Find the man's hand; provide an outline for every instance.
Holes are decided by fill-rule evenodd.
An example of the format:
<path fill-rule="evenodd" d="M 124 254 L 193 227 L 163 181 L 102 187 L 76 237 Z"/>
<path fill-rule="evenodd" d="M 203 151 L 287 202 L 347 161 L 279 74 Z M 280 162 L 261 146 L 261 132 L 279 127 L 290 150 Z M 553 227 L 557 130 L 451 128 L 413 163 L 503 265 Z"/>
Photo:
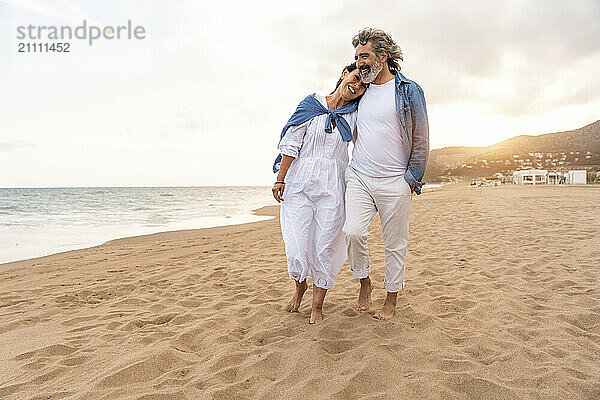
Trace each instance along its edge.
<path fill-rule="evenodd" d="M 285 187 L 285 183 L 275 183 L 275 184 L 272 189 L 273 195 L 275 199 L 279 202 L 280 202 L 284 200 L 282 196 L 283 196 L 284 189 Z"/>

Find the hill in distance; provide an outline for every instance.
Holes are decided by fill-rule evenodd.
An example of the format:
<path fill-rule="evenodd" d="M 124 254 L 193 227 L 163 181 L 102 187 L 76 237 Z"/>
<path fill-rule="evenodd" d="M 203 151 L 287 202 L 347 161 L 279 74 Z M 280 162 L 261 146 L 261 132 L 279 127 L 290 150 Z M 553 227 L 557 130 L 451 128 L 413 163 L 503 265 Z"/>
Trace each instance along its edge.
<path fill-rule="evenodd" d="M 425 181 L 429 182 L 459 178 L 485 177 L 500 172 L 509 176 L 514 170 L 533 168 L 561 171 L 575 168 L 582 169 L 600 169 L 600 120 L 580 128 L 569 131 L 544 134 L 535 136 L 527 135 L 520 135 L 486 147 L 449 147 L 431 150 L 426 173 Z"/>

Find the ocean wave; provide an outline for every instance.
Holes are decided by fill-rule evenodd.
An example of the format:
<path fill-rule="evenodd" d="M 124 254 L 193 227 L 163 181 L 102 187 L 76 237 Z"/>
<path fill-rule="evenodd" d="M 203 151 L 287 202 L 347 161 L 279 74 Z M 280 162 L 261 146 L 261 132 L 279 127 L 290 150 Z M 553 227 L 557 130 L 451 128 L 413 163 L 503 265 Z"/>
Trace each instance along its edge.
<path fill-rule="evenodd" d="M 41 248 L 57 251 L 78 247 L 81 242 L 93 244 L 112 238 L 182 229 L 192 229 L 246 222 L 259 220 L 249 210 L 274 203 L 270 192 L 257 188 L 216 188 L 198 187 L 194 188 L 167 188 L 143 188 L 79 188 L 29 189 L 25 198 L 22 192 L 0 191 L 0 260 L 7 260 L 14 252 L 5 245 L 22 237 L 28 237 L 28 242 L 20 246 L 19 256 L 24 258 L 39 256 Z"/>

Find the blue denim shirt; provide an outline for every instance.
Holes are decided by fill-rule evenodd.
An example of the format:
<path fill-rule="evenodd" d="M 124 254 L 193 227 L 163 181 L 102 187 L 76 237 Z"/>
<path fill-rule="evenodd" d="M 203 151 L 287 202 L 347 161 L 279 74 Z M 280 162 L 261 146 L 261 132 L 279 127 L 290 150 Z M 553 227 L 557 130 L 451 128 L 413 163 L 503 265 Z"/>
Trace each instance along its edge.
<path fill-rule="evenodd" d="M 396 109 L 407 143 L 411 143 L 411 151 L 406 172 L 405 173 L 405 179 L 417 195 L 421 193 L 421 188 L 424 183 L 422 179 L 425 173 L 429 152 L 429 132 L 425 98 L 422 88 L 416 83 L 408 79 L 397 70 L 395 73 L 395 80 L 396 88 L 395 93 Z"/>

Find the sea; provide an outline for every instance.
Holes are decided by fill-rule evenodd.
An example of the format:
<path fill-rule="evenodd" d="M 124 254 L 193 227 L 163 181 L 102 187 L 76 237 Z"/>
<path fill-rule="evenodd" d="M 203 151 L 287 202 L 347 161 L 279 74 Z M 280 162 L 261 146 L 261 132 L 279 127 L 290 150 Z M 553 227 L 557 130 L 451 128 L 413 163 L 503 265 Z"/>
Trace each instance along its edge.
<path fill-rule="evenodd" d="M 0 188 L 0 264 L 99 245 L 113 239 L 176 230 L 204 228 L 238 224 L 265 220 L 273 217 L 253 215 L 252 210 L 278 203 L 272 198 L 271 187 L 111 187 L 63 188 Z M 425 185 L 424 191 L 431 190 L 441 185 Z"/>
<path fill-rule="evenodd" d="M 252 210 L 265 206 L 277 204 L 272 195 L 270 187 L 122 187 L 115 188 L 100 187 L 82 188 L 0 188 L 0 263 L 38 257 L 65 251 L 96 246 L 113 239 L 176 230 L 205 228 L 266 220 L 273 217 L 252 215 Z"/>

